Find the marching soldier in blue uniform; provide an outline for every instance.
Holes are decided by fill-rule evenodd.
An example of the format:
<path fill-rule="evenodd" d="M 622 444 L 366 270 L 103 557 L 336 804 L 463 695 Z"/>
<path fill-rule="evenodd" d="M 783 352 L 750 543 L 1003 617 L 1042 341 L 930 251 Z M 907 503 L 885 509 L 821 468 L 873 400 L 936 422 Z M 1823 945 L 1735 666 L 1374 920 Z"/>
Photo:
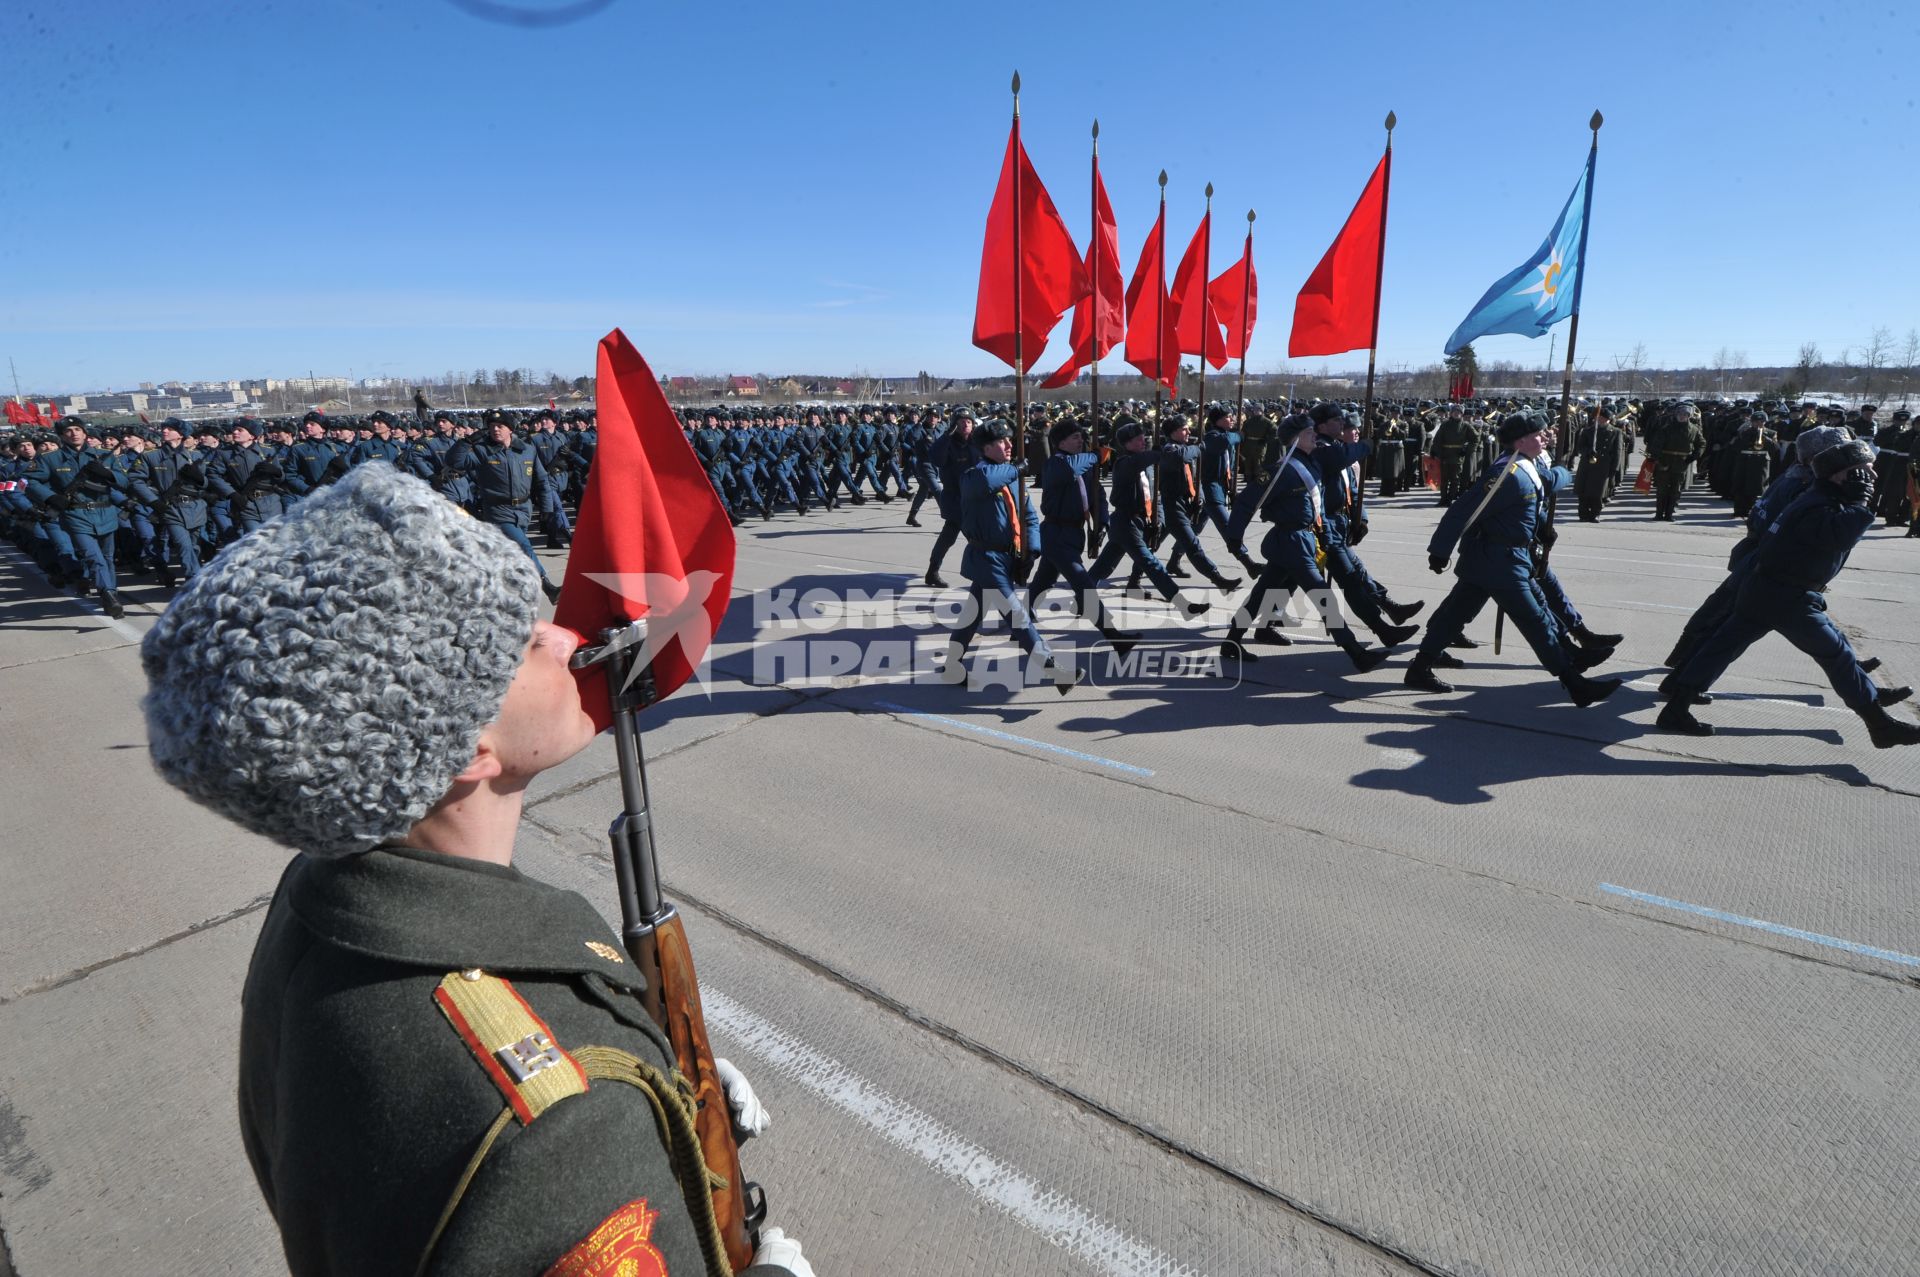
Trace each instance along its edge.
<path fill-rule="evenodd" d="M 544 496 L 549 480 L 536 452 L 526 443 L 515 438 L 510 416 L 497 409 L 488 411 L 482 420 L 487 441 L 476 445 L 471 439 L 453 450 L 448 465 L 467 474 L 474 484 L 477 516 L 498 529 L 522 549 L 537 569 L 542 590 L 550 601 L 557 599 L 560 589 L 550 581 L 527 535 L 537 500 Z"/>
<path fill-rule="evenodd" d="M 1481 481 L 1466 489 L 1443 516 L 1429 543 L 1429 567 L 1443 575 L 1456 548 L 1460 554 L 1454 587 L 1436 611 L 1404 680 L 1409 689 L 1438 693 L 1454 690 L 1433 672 L 1449 645 L 1490 599 L 1512 620 L 1546 670 L 1559 679 L 1576 705 L 1587 706 L 1605 699 L 1622 685 L 1621 679 L 1589 680 L 1570 661 L 1557 624 L 1545 608 L 1534 575 L 1545 497 L 1572 488 L 1572 475 L 1562 467 L 1534 464 L 1546 450 L 1544 417 L 1514 412 L 1501 421 L 1499 443 L 1512 450 L 1509 459 L 1489 469 Z"/>
<path fill-rule="evenodd" d="M 1175 579 L 1153 550 L 1156 534 L 1162 526 L 1163 504 L 1158 482 L 1160 453 L 1149 448 L 1145 425 L 1129 419 L 1118 426 L 1114 435 L 1117 448 L 1111 459 L 1112 492 L 1107 544 L 1088 571 L 1097 583 L 1114 573 L 1123 558 L 1131 562 L 1135 577 L 1144 575 L 1166 601 L 1175 605 L 1189 621 L 1205 614 L 1209 608 L 1207 600 L 1184 598 Z"/>
<path fill-rule="evenodd" d="M 962 407 L 954 413 L 949 427 L 933 445 L 930 456 L 942 480 L 934 489 L 942 521 L 931 554 L 924 582 L 931 588 L 945 588 L 947 583 L 940 573 L 946 555 L 962 533 L 959 477 L 975 463 L 971 440 L 975 416 L 970 408 Z"/>
<path fill-rule="evenodd" d="M 889 405 L 882 410 L 882 420 L 876 430 L 876 462 L 879 480 L 882 485 L 890 480 L 896 492 L 903 497 L 909 493 L 909 484 L 900 466 L 902 435 L 897 409 Z"/>
<path fill-rule="evenodd" d="M 1243 581 L 1225 576 L 1198 541 L 1198 526 L 1204 526 L 1204 495 L 1201 482 L 1202 448 L 1191 440 L 1191 425 L 1184 415 L 1174 413 L 1166 423 L 1164 441 L 1156 456 L 1165 527 L 1176 547 L 1167 562 L 1168 575 L 1178 578 L 1185 575 L 1178 567 L 1183 556 L 1190 559 L 1205 580 L 1224 592 L 1237 588 Z"/>
<path fill-rule="evenodd" d="M 1698 736 L 1712 735 L 1712 727 L 1694 717 L 1690 710 L 1747 648 L 1769 633 L 1777 633 L 1816 661 L 1843 702 L 1864 720 L 1875 748 L 1920 743 L 1920 724 L 1893 719 L 1848 642 L 1827 616 L 1825 591 L 1844 566 L 1854 546 L 1875 521 L 1876 495 L 1873 449 L 1858 439 L 1821 450 L 1811 461 L 1812 482 L 1773 518 L 1750 553 L 1751 571 L 1744 574 L 1730 616 L 1660 686 L 1668 701 L 1656 721 L 1663 730 Z"/>
<path fill-rule="evenodd" d="M 545 525 L 549 549 L 563 549 L 570 545 L 572 529 L 564 503 L 564 493 L 571 476 L 571 460 L 568 437 L 560 431 L 553 409 L 541 409 L 535 414 L 534 429 L 527 441 L 538 455 L 549 479 L 540 514 Z"/>
<path fill-rule="evenodd" d="M 943 678 L 957 684 L 965 679 L 965 653 L 990 611 L 1006 611 L 1017 644 L 1049 673 L 1062 696 L 1080 679 L 1078 669 L 1058 660 L 1035 626 L 1025 603 L 1024 586 L 1037 550 L 1038 521 L 1029 500 L 1022 510 L 1016 492 L 1020 471 L 1010 460 L 1012 433 L 1007 423 L 995 418 L 974 431 L 979 460 L 962 474 L 958 485 L 961 523 L 967 541 L 961 568 L 969 583 L 970 615 L 949 641 Z"/>
<path fill-rule="evenodd" d="M 848 420 L 849 413 L 845 407 L 834 407 L 834 421 L 824 432 L 824 444 L 827 455 L 827 492 L 830 498 L 836 496 L 839 488 L 844 484 L 854 505 L 864 504 L 866 499 L 859 491 L 853 468 L 854 460 L 853 429 Z"/>
<path fill-rule="evenodd" d="M 902 444 L 915 481 L 913 498 L 906 521 L 908 526 L 919 527 L 918 512 L 930 496 L 937 498 L 941 485 L 939 473 L 932 460 L 932 451 L 941 431 L 937 409 L 928 407 L 917 422 L 909 424 L 902 434 Z"/>
<path fill-rule="evenodd" d="M 302 419 L 303 438 L 291 446 L 287 453 L 284 481 L 286 490 L 295 495 L 304 495 L 317 490 L 344 474 L 347 466 L 334 442 L 327 437 L 327 420 L 319 411 L 309 411 Z"/>
<path fill-rule="evenodd" d="M 1232 505 L 1238 477 L 1237 466 L 1243 439 L 1231 412 L 1221 406 L 1209 410 L 1201 452 L 1202 507 L 1206 522 L 1210 523 L 1225 537 L 1229 552 L 1247 572 L 1250 580 L 1259 576 L 1262 567 L 1252 559 L 1243 541 L 1236 539 L 1230 530 Z M 1271 423 L 1260 417 L 1262 438 L 1271 432 Z"/>
<path fill-rule="evenodd" d="M 131 486 L 152 508 L 158 525 L 154 559 L 162 584 L 171 587 L 174 583 L 168 555 L 179 563 L 182 580 L 191 580 L 201 568 L 200 549 L 208 520 L 208 475 L 194 452 L 184 447 L 185 424 L 171 417 L 160 426 L 161 443 L 142 454 L 142 473 Z"/>
<path fill-rule="evenodd" d="M 1319 438 L 1312 456 L 1320 475 L 1324 507 L 1323 539 L 1326 575 L 1340 588 L 1350 609 L 1387 647 L 1405 641 L 1418 628 L 1404 623 L 1424 607 L 1424 601 L 1405 604 L 1393 602 L 1384 586 L 1373 579 L 1351 545 L 1365 533 L 1365 525 L 1357 508 L 1362 480 L 1361 463 L 1371 450 L 1371 445 L 1358 439 L 1358 427 L 1337 405 L 1321 404 L 1310 410 L 1309 417 Z"/>
<path fill-rule="evenodd" d="M 1088 550 L 1097 554 L 1108 523 L 1108 505 L 1098 476 L 1099 454 L 1088 450 L 1085 423 L 1069 419 L 1055 423 L 1048 432 L 1050 455 L 1042 468 L 1040 560 L 1029 581 L 1027 595 L 1029 607 L 1057 581 L 1064 580 L 1072 593 L 1074 610 L 1095 627 L 1120 655 L 1130 651 L 1140 636 L 1119 631 L 1099 599 L 1098 584 L 1081 562 Z"/>
<path fill-rule="evenodd" d="M 1357 672 L 1366 673 L 1388 659 L 1386 648 L 1369 648 L 1358 639 L 1338 611 L 1322 566 L 1326 560 L 1324 495 L 1318 469 L 1311 458 L 1321 442 L 1307 415 L 1296 414 L 1281 423 L 1275 435 L 1284 457 L 1257 496 L 1259 514 L 1273 525 L 1262 543 L 1264 568 L 1244 606 L 1238 610 L 1221 650 L 1224 657 L 1250 662 L 1256 659 L 1243 642 L 1250 627 L 1256 630 L 1256 640 L 1285 644 L 1288 640 L 1271 626 L 1271 619 L 1282 610 L 1292 589 L 1306 590 L 1328 629 L 1329 636 L 1347 655 Z"/>
<path fill-rule="evenodd" d="M 232 425 L 229 445 L 219 450 L 205 466 L 209 492 L 227 501 L 229 518 L 236 533 L 243 536 L 283 512 L 291 475 L 280 462 L 269 456 L 256 442 L 260 423 L 243 418 Z"/>
<path fill-rule="evenodd" d="M 85 421 L 69 417 L 59 428 L 60 446 L 41 454 L 25 476 L 31 497 L 58 512 L 58 523 L 67 541 L 65 575 L 97 591 L 104 611 L 116 620 L 124 615 L 112 558 L 113 537 L 119 526 L 119 515 L 111 496 L 126 491 L 127 481 L 124 472 L 110 464 L 106 453 L 91 443 Z"/>

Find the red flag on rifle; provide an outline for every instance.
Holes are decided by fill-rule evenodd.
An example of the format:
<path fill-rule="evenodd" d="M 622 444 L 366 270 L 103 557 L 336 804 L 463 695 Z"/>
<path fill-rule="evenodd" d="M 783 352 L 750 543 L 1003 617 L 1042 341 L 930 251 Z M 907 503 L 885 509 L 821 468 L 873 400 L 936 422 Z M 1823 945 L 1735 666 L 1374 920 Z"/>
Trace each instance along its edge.
<path fill-rule="evenodd" d="M 1150 380 L 1156 380 L 1178 394 L 1179 344 L 1165 281 L 1164 206 L 1144 245 L 1126 292 L 1127 330 L 1124 358 Z"/>
<path fill-rule="evenodd" d="M 1289 346 L 1289 357 L 1336 354 L 1373 345 L 1391 155 L 1389 151 L 1380 161 L 1342 229 L 1298 294 Z"/>
<path fill-rule="evenodd" d="M 1257 314 L 1258 284 L 1252 258 L 1252 235 L 1249 229 L 1242 256 L 1234 265 L 1213 280 L 1208 290 L 1214 310 L 1221 316 L 1226 328 L 1226 354 L 1229 359 L 1245 355 Z"/>
<path fill-rule="evenodd" d="M 1087 273 L 1071 236 L 1023 148 L 1016 115 L 986 224 L 972 343 L 1012 366 L 1020 359 L 1028 369 L 1036 362 L 1059 319 L 1090 289 Z M 1016 186 L 1018 206 L 1017 238 L 1020 261 L 1016 264 Z"/>
<path fill-rule="evenodd" d="M 1228 357 L 1219 316 L 1215 310 L 1205 276 L 1210 238 L 1210 212 L 1204 216 L 1177 269 L 1169 297 L 1176 314 L 1175 322 L 1179 353 L 1201 355 L 1216 369 L 1224 366 Z"/>
<path fill-rule="evenodd" d="M 646 617 L 649 637 L 636 666 L 651 665 L 656 699 L 663 699 L 695 673 L 728 606 L 736 547 L 730 520 L 649 366 L 617 328 L 599 342 L 596 370 L 598 443 L 574 530 L 571 554 L 554 621 L 597 643 L 603 630 Z M 603 730 L 611 723 L 603 666 L 577 672 L 583 705 Z"/>
<path fill-rule="evenodd" d="M 1095 227 L 1084 265 L 1092 286 L 1075 306 L 1070 338 L 1072 348 L 1065 363 L 1041 385 L 1049 390 L 1070 384 L 1086 366 L 1103 357 L 1122 340 L 1125 322 L 1124 284 L 1118 265 L 1117 226 L 1095 157 L 1093 175 Z M 1093 339 L 1097 320 L 1098 342 Z"/>

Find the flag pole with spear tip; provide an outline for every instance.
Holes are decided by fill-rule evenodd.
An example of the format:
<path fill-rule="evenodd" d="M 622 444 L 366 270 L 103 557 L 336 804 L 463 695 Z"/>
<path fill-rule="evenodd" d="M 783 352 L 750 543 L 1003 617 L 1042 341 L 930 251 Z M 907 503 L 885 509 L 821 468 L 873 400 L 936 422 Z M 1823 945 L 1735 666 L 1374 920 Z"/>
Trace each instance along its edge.
<path fill-rule="evenodd" d="M 1598 133 L 1604 122 L 1601 112 L 1595 109 L 1588 123 L 1593 134 L 1582 214 L 1568 346 L 1563 377 L 1561 418 L 1557 442 L 1559 456 L 1568 456 L 1571 444 L 1570 401 L 1586 254 L 1594 172 L 1597 162 Z"/>
<path fill-rule="evenodd" d="M 1206 311 L 1210 301 L 1205 291 L 1210 278 L 1211 199 L 1215 188 L 1210 181 L 1205 188 L 1205 206 L 1203 215 L 1202 256 L 1198 278 L 1201 295 L 1199 299 L 1201 324 L 1200 349 L 1197 365 L 1198 372 L 1196 414 L 1203 417 L 1206 410 L 1205 390 L 1207 365 L 1206 338 L 1212 334 L 1207 331 Z"/>
<path fill-rule="evenodd" d="M 1013 168 L 1013 322 L 1015 342 L 1015 420 L 1012 424 L 1014 454 L 1013 459 L 1018 471 L 1017 483 L 1018 499 L 1016 519 L 1024 518 L 1027 500 L 1025 474 L 1026 396 L 1022 302 L 1024 267 L 1022 246 L 1023 200 L 1021 188 L 1021 165 L 1016 158 Z M 1012 76 L 1014 152 L 1017 158 L 1021 150 L 1019 97 L 1020 76 L 1016 69 Z M 1017 541 L 1024 543 L 1024 530 L 1016 526 L 1014 533 Z"/>
<path fill-rule="evenodd" d="M 1383 290 L 1384 252 L 1391 180 L 1392 134 L 1397 122 L 1395 113 L 1390 110 L 1385 118 L 1384 125 L 1387 133 L 1384 159 L 1385 171 L 1382 188 L 1380 222 L 1376 263 L 1376 284 L 1371 323 L 1368 370 L 1362 410 L 1362 427 L 1369 443 L 1374 439 L 1372 408 L 1374 395 L 1380 309 Z M 1362 481 L 1353 497 L 1354 517 L 1363 517 L 1365 485 Z M 1368 470 L 1373 469 L 1370 455 L 1367 460 Z"/>
<path fill-rule="evenodd" d="M 1234 430 L 1244 430 L 1244 388 L 1246 369 L 1247 347 L 1250 343 L 1249 338 L 1248 323 L 1251 300 L 1252 268 L 1252 234 L 1256 213 L 1251 208 L 1247 214 L 1248 229 L 1243 258 L 1244 264 L 1242 310 L 1240 330 L 1242 345 L 1239 362 L 1234 423 Z"/>
<path fill-rule="evenodd" d="M 1091 394 L 1088 427 L 1090 444 L 1098 444 L 1095 434 L 1099 411 L 1099 368 L 1100 336 L 1099 256 L 1101 235 L 1099 208 L 1099 156 L 1098 149 L 1099 123 L 1096 117 L 1092 125 L 1092 153 L 1090 191 L 1091 229 L 1091 258 L 1094 293 L 1090 303 L 1091 331 Z"/>
<path fill-rule="evenodd" d="M 1165 190 L 1169 178 L 1163 168 L 1157 177 L 1160 190 L 1160 213 L 1162 230 L 1160 270 L 1161 278 L 1157 282 L 1155 316 L 1155 374 L 1156 378 L 1155 417 L 1155 432 L 1158 433 L 1163 412 L 1165 365 L 1165 344 L 1164 311 L 1166 300 L 1165 264 L 1166 251 L 1164 233 Z"/>

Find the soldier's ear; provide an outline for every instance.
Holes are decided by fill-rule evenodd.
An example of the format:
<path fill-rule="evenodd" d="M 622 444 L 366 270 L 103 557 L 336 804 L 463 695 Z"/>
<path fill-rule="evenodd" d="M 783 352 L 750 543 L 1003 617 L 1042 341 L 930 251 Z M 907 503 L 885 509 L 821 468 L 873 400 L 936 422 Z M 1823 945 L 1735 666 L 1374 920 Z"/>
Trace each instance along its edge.
<path fill-rule="evenodd" d="M 453 778 L 453 785 L 476 784 L 501 776 L 503 769 L 493 737 L 493 726 L 484 728 L 476 745 L 475 754 L 464 769 Z"/>

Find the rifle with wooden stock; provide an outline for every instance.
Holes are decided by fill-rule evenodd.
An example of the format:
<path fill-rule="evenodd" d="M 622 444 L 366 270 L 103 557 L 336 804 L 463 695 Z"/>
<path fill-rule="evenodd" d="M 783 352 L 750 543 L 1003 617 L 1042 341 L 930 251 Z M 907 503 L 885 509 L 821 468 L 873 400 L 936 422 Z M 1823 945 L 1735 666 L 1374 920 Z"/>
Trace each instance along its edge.
<path fill-rule="evenodd" d="M 643 617 L 622 628 L 603 630 L 598 645 L 577 651 L 570 663 L 576 670 L 604 664 L 624 807 L 608 829 L 622 918 L 621 934 L 624 947 L 645 983 L 642 1004 L 671 1044 L 679 1071 L 691 1088 L 697 1132 L 707 1170 L 725 1180 L 711 1190 L 715 1213 L 731 1268 L 737 1271 L 750 1267 L 767 1207 L 760 1185 L 743 1180 L 731 1110 L 708 1037 L 696 976 L 682 921 L 673 904 L 663 898 L 637 714 L 655 699 L 651 669 L 635 667 L 647 650 L 648 622 Z"/>

